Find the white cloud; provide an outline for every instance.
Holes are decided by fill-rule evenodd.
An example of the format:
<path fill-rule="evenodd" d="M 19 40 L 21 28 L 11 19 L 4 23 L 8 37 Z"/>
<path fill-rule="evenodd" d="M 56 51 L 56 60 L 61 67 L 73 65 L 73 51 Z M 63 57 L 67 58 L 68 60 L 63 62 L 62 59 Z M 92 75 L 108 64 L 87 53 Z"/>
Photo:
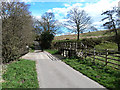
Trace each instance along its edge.
<path fill-rule="evenodd" d="M 78 3 L 74 4 L 73 3 L 72 7 L 79 7 L 79 8 L 84 4 Z"/>
<path fill-rule="evenodd" d="M 64 18 L 67 14 L 68 11 L 74 7 L 76 7 L 81 8 L 82 4 L 81 3 L 77 3 L 72 5 L 68 4 L 64 4 L 65 7 L 61 8 L 57 8 L 49 9 L 47 12 L 51 11 L 52 12 L 55 14 L 56 19 L 57 19 L 61 22 L 63 22 L 67 20 L 68 19 L 64 19 Z"/>
<path fill-rule="evenodd" d="M 78 7 L 80 9 L 84 10 L 92 17 L 93 21 L 93 25 L 95 25 L 95 27 L 100 29 L 102 24 L 104 23 L 102 22 L 100 22 L 103 17 L 101 14 L 103 14 L 101 13 L 107 10 L 111 9 L 115 6 L 119 6 L 118 5 L 119 0 L 100 0 L 94 3 L 86 3 L 85 5 L 81 3 L 77 3 L 70 5 L 71 4 L 66 4 L 65 2 L 64 6 L 66 7 L 62 8 L 54 8 L 50 10 L 55 13 L 56 18 L 61 22 L 66 22 L 64 21 L 68 20 L 63 18 L 67 15 L 67 13 L 70 9 L 74 7 Z"/>
<path fill-rule="evenodd" d="M 46 12 L 52 12 L 52 10 L 50 9 Z"/>
<path fill-rule="evenodd" d="M 97 26 L 95 27 L 99 29 L 101 28 L 101 25 L 105 22 L 100 22 L 101 20 L 104 16 L 101 15 L 104 11 L 112 9 L 114 6 L 118 6 L 118 1 L 120 0 L 102 0 L 98 1 L 99 2 L 92 4 L 88 4 L 88 2 L 84 8 L 83 8 L 88 14 L 89 12 L 89 15 L 93 18 L 94 22 L 93 25 Z"/>
<path fill-rule="evenodd" d="M 41 16 L 35 16 L 35 19 L 40 20 L 41 20 Z"/>
<path fill-rule="evenodd" d="M 71 5 L 69 4 L 64 4 L 65 7 L 69 7 Z"/>
<path fill-rule="evenodd" d="M 101 14 L 102 12 L 110 9 L 113 8 L 113 7 L 118 5 L 118 1 L 120 0 L 114 0 L 116 1 L 112 0 L 101 0 L 96 3 L 93 4 L 89 3 L 91 4 L 87 3 L 83 9 L 88 12 L 91 16 L 96 16 Z"/>

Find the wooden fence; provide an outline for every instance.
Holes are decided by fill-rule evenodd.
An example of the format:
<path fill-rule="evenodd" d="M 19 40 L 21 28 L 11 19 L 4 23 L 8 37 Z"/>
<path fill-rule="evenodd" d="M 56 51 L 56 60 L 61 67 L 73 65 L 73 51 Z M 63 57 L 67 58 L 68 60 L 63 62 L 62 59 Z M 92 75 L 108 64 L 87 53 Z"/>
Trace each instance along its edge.
<path fill-rule="evenodd" d="M 59 50 L 62 56 L 63 55 L 64 57 L 68 57 L 75 56 L 81 57 L 85 59 L 88 58 L 89 58 L 93 60 L 91 61 L 95 63 L 99 61 L 104 63 L 104 65 L 108 65 L 114 68 L 119 69 L 120 69 L 120 52 L 112 50 L 107 50 L 109 49 L 101 50 L 103 49 L 99 50 L 94 48 L 90 48 L 81 43 L 73 42 L 75 43 L 70 42 L 64 43 L 66 42 L 64 42 L 56 44 L 56 47 L 55 48 Z"/>
<path fill-rule="evenodd" d="M 99 61 L 103 62 L 104 65 L 108 65 L 114 68 L 119 69 L 120 69 L 120 52 L 115 51 L 106 49 L 104 50 L 96 50 L 95 48 L 92 50 L 88 50 L 86 49 L 83 55 L 84 59 L 85 58 L 89 57 L 92 58 L 94 63 L 97 61 L 98 62 Z"/>

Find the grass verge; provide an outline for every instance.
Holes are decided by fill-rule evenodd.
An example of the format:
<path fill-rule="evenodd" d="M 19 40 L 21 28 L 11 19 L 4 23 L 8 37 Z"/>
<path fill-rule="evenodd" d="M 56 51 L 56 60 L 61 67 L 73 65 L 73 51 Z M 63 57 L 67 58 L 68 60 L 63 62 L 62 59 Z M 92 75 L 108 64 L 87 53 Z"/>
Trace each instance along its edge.
<path fill-rule="evenodd" d="M 35 50 L 34 49 L 30 49 L 29 52 L 33 53 Z"/>
<path fill-rule="evenodd" d="M 3 74 L 2 76 L 4 81 L 2 84 L 2 88 L 39 88 L 37 77 L 36 68 L 35 61 L 26 60 L 22 59 L 20 59 L 20 60 L 7 65 L 7 69 Z"/>
<path fill-rule="evenodd" d="M 111 67 L 102 65 L 103 64 L 99 65 L 101 64 L 96 62 L 96 64 L 92 63 L 92 61 L 88 59 L 84 60 L 80 59 L 64 59 L 63 61 L 67 64 L 71 66 L 71 67 L 87 76 L 92 79 L 96 81 L 107 88 L 113 90 L 113 89 L 115 90 L 119 90 L 120 86 L 120 71 L 118 70 L 112 69 Z"/>
<path fill-rule="evenodd" d="M 58 50 L 50 49 L 48 49 L 44 50 L 52 54 L 57 54 L 58 52 Z"/>

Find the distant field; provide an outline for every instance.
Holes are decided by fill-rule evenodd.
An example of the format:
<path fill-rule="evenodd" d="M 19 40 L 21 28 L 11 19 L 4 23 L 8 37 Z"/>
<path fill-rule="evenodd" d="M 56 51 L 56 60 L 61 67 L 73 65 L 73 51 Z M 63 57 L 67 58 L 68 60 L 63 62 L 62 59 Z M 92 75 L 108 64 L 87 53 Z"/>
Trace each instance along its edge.
<path fill-rule="evenodd" d="M 101 37 L 110 36 L 114 35 L 114 32 L 111 32 L 110 34 L 109 30 L 106 30 L 102 31 L 98 31 L 85 33 L 80 34 L 80 39 L 87 38 L 96 38 Z M 57 36 L 53 39 L 55 40 L 59 40 L 72 39 L 77 39 L 77 34 L 72 34 L 74 35 L 65 35 Z"/>

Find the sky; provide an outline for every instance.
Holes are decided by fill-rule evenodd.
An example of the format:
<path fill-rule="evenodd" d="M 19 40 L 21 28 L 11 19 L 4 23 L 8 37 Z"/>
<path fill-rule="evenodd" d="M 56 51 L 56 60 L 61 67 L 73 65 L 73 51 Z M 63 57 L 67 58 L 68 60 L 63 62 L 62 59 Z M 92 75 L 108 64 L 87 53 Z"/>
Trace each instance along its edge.
<path fill-rule="evenodd" d="M 31 15 L 32 15 L 38 19 L 40 19 L 41 15 L 46 12 L 53 12 L 55 15 L 56 19 L 60 21 L 60 22 L 64 22 L 66 21 L 65 16 L 66 18 L 67 13 L 71 8 L 76 7 L 77 7 L 82 10 L 85 10 L 92 19 L 92 25 L 96 27 L 99 30 L 103 30 L 104 28 L 103 29 L 102 24 L 105 23 L 100 20 L 105 16 L 100 15 L 104 12 L 104 11 L 109 10 L 116 6 L 118 6 L 118 4 L 119 0 L 21 0 L 28 4 L 30 4 L 30 8 L 29 9 L 31 13 Z M 64 28 L 63 30 L 64 32 L 62 33 L 63 35 L 69 33 L 69 31 L 68 30 Z"/>

